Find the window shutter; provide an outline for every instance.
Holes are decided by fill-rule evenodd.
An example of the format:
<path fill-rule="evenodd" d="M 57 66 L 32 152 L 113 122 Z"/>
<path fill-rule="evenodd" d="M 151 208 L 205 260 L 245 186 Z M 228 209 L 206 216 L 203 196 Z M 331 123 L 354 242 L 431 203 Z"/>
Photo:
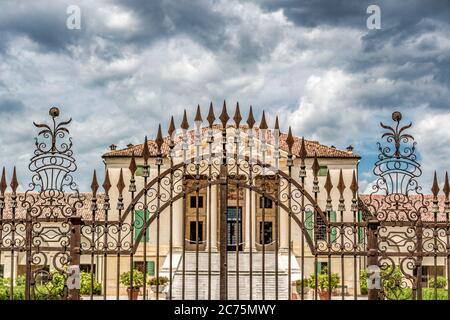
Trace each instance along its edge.
<path fill-rule="evenodd" d="M 317 273 L 318 275 L 321 274 L 322 268 L 322 262 L 317 262 L 316 269 L 317 269 Z"/>
<path fill-rule="evenodd" d="M 154 276 L 155 274 L 155 262 L 153 261 L 147 261 L 147 274 L 150 276 Z"/>
<path fill-rule="evenodd" d="M 135 212 L 135 216 L 134 235 L 134 241 L 136 241 L 138 237 L 138 236 L 142 229 L 144 225 L 144 210 L 136 210 Z M 147 228 L 146 233 L 147 243 L 149 240 L 149 228 Z M 149 218 L 149 214 L 147 210 L 147 219 Z M 144 235 L 141 240 L 143 243 L 144 239 Z"/>
<path fill-rule="evenodd" d="M 358 239 L 359 243 L 362 243 L 364 240 L 364 232 L 363 228 L 359 227 L 358 228 Z M 358 222 L 361 222 L 363 219 L 363 214 L 361 210 L 359 211 L 358 212 Z"/>
<path fill-rule="evenodd" d="M 313 231 L 314 227 L 313 216 L 313 212 L 309 211 L 305 211 L 305 227 L 309 236 L 313 242 Z"/>
<path fill-rule="evenodd" d="M 330 237 L 331 243 L 335 243 L 336 241 L 336 237 L 337 231 L 336 227 L 331 227 L 330 233 Z M 336 211 L 331 211 L 330 214 L 330 222 L 336 222 Z"/>

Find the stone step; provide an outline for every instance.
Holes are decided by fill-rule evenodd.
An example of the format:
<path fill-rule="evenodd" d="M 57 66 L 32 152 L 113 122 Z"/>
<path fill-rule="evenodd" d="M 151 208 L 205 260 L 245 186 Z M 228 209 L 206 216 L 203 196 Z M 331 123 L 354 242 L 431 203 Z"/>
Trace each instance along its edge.
<path fill-rule="evenodd" d="M 185 252 L 185 259 L 184 286 L 184 299 L 208 299 L 208 292 L 211 291 L 211 295 L 211 299 L 219 299 L 219 286 L 220 278 L 219 267 L 220 257 L 218 253 L 211 253 L 211 273 L 208 269 L 208 253 L 203 252 L 199 252 L 197 257 L 195 252 Z M 262 267 L 263 258 L 259 252 L 252 255 L 252 299 L 263 299 L 263 279 L 262 275 L 264 274 L 264 299 L 276 299 L 275 285 L 276 281 L 275 272 L 275 255 L 268 252 L 264 258 L 265 269 L 263 274 Z M 250 253 L 239 252 L 239 299 L 250 299 Z M 183 271 L 182 254 L 173 257 L 173 269 L 172 286 L 172 298 L 176 300 L 183 298 Z M 288 293 L 288 279 L 287 256 L 278 255 L 278 299 L 287 299 Z M 228 299 L 237 299 L 236 284 L 236 254 L 233 252 L 228 253 Z M 291 266 L 291 280 L 299 279 L 298 266 L 295 261 Z M 168 264 L 166 259 L 163 268 L 162 273 L 168 273 Z M 198 258 L 198 271 L 196 271 L 196 262 Z M 211 284 L 211 290 L 208 287 L 209 280 Z M 198 292 L 196 297 L 196 289 Z"/>

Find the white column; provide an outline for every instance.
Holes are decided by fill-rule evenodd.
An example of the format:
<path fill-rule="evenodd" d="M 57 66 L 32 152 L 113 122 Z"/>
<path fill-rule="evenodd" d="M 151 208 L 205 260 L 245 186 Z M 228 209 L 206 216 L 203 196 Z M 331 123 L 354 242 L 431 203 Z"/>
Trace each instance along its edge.
<path fill-rule="evenodd" d="M 287 252 L 288 250 L 289 242 L 289 238 L 288 233 L 289 235 L 288 225 L 288 221 L 289 219 L 288 214 L 284 209 L 280 208 L 280 223 L 279 228 L 280 228 L 279 232 L 280 238 L 280 251 L 283 252 Z"/>
<path fill-rule="evenodd" d="M 176 250 L 181 250 L 183 245 L 183 235 L 182 233 L 184 220 L 183 222 L 183 198 L 182 198 L 173 203 L 173 249 Z"/>
<path fill-rule="evenodd" d="M 252 233 L 252 241 L 251 245 L 252 251 L 256 251 L 256 241 L 257 237 L 258 227 L 256 224 L 256 202 L 257 196 L 256 192 L 251 192 L 251 198 L 250 200 L 252 204 L 251 203 L 252 211 L 251 209 Z"/>
<path fill-rule="evenodd" d="M 211 240 L 211 251 L 217 251 L 217 231 L 218 227 L 217 222 L 217 205 L 218 207 L 217 198 L 217 185 L 213 185 L 211 188 Z"/>
<path fill-rule="evenodd" d="M 249 189 L 245 189 L 245 223 L 244 238 L 245 240 L 244 251 L 248 252 L 250 247 L 250 241 L 249 237 L 250 231 L 250 219 L 251 215 L 250 208 L 250 191 Z"/>

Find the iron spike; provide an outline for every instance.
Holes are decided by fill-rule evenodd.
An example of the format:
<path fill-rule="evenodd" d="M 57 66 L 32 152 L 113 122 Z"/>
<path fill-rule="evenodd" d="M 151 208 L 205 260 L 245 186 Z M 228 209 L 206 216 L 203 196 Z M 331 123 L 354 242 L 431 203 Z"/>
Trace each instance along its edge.
<path fill-rule="evenodd" d="M 328 169 L 327 172 L 326 182 L 324 186 L 324 187 L 327 192 L 327 195 L 329 198 L 333 187 L 331 180 L 330 172 Z"/>
<path fill-rule="evenodd" d="M 14 165 L 13 174 L 13 175 L 10 186 L 12 189 L 13 193 L 15 193 L 17 189 L 19 184 L 18 183 L 16 172 L 16 168 Z"/>
<path fill-rule="evenodd" d="M 292 148 L 294 143 L 294 139 L 292 133 L 291 127 L 289 125 L 287 140 L 286 138 L 286 142 L 288 146 L 289 154 L 292 154 Z"/>
<path fill-rule="evenodd" d="M 99 187 L 96 174 L 96 170 L 94 170 L 93 177 L 91 185 L 91 188 L 94 199 L 95 198 L 97 194 L 97 191 Z"/>
<path fill-rule="evenodd" d="M 198 104 L 196 114 L 194 121 L 196 122 L 199 121 L 199 122 L 203 122 L 203 120 L 201 114 L 200 107 Z"/>
<path fill-rule="evenodd" d="M 148 145 L 148 141 L 147 136 L 145 136 L 145 140 L 144 142 L 142 156 L 145 162 L 147 162 L 150 157 L 150 153 Z"/>
<path fill-rule="evenodd" d="M 123 171 L 121 167 L 120 171 L 119 178 L 117 185 L 117 188 L 119 192 L 119 195 L 122 195 L 123 191 L 125 187 L 125 185 L 123 175 Z"/>
<path fill-rule="evenodd" d="M 445 181 L 443 191 L 445 195 L 445 196 L 448 200 L 450 193 L 450 187 L 448 175 L 448 172 L 446 172 L 445 177 Z"/>
<path fill-rule="evenodd" d="M 343 177 L 343 173 L 342 169 L 340 169 L 339 180 L 339 184 L 338 182 L 337 188 L 340 192 L 341 196 L 342 196 L 344 192 L 346 187 L 344 181 Z"/>
<path fill-rule="evenodd" d="M 103 188 L 106 194 L 108 194 L 109 190 L 110 190 L 111 186 L 109 175 L 109 170 L 107 169 L 105 173 L 105 179 L 102 185 Z"/>
<path fill-rule="evenodd" d="M 225 128 L 226 128 L 227 123 L 230 118 L 227 112 L 226 104 L 225 99 L 223 105 L 223 106 L 221 114 L 219 118 L 220 119 L 222 123 L 222 127 Z"/>
<path fill-rule="evenodd" d="M 239 128 L 241 120 L 242 120 L 242 117 L 240 111 L 239 103 L 237 102 L 235 113 L 233 118 L 235 122 L 236 128 Z"/>
<path fill-rule="evenodd" d="M 184 110 L 184 112 L 182 122 L 180 127 L 185 130 L 188 130 L 189 126 L 189 123 L 188 123 L 186 110 Z"/>
<path fill-rule="evenodd" d="M 262 117 L 259 127 L 259 129 L 265 130 L 269 128 L 268 127 L 265 116 L 265 112 L 263 111 Z"/>
<path fill-rule="evenodd" d="M 434 175 L 433 184 L 431 190 L 435 198 L 437 198 L 438 195 L 440 190 L 437 179 L 437 174 L 435 170 Z"/>
<path fill-rule="evenodd" d="M 162 133 L 161 124 L 159 124 L 156 140 L 155 141 L 157 145 L 158 149 L 158 153 L 161 153 L 161 148 L 163 144 L 164 140 L 163 141 Z"/>
<path fill-rule="evenodd" d="M 250 129 L 251 129 L 255 126 L 254 125 L 256 122 L 254 118 L 252 107 L 253 106 L 250 106 L 249 113 L 247 120 L 248 121 L 246 121 Z"/>
<path fill-rule="evenodd" d="M 169 126 L 168 133 L 171 139 L 172 139 L 172 136 L 176 129 L 175 127 L 174 120 L 174 119 L 172 115 Z"/>
<path fill-rule="evenodd" d="M 320 165 L 319 165 L 317 157 L 317 153 L 315 153 L 314 158 L 313 164 L 312 167 L 314 177 L 317 177 L 320 169 Z"/>
<path fill-rule="evenodd" d="M 3 167 L 2 174 L 0 182 L 0 191 L 1 195 L 5 195 L 4 194 L 7 188 L 6 175 L 5 167 Z"/>
<path fill-rule="evenodd" d="M 214 124 L 215 118 L 213 106 L 213 105 L 211 101 L 208 114 L 207 119 L 209 123 L 209 127 L 212 128 L 213 124 Z"/>
<path fill-rule="evenodd" d="M 133 177 L 137 169 L 137 165 L 136 164 L 134 151 L 133 150 L 130 164 L 129 169 L 131 172 L 131 173 Z"/>

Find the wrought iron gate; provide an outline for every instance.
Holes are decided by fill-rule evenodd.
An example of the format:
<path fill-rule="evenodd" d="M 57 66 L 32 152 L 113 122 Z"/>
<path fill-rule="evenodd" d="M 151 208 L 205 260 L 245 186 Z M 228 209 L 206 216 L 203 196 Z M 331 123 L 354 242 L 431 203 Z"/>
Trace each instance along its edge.
<path fill-rule="evenodd" d="M 356 169 L 347 176 L 341 168 L 334 176 L 328 169 L 325 176 L 319 178 L 320 167 L 319 158 L 308 149 L 306 140 L 294 138 L 290 128 L 287 134 L 281 134 L 277 118 L 273 130 L 268 127 L 264 112 L 258 128 L 251 108 L 245 126 L 237 104 L 231 125 L 225 102 L 217 125 L 214 110 L 210 105 L 205 128 L 199 106 L 194 120 L 195 126 L 190 131 L 186 111 L 178 133 L 172 116 L 166 138 L 159 126 L 155 141 L 145 140 L 141 148 L 129 147 L 120 161 L 106 169 L 101 191 L 95 170 L 90 193 L 80 193 L 70 174 L 77 170 L 67 127 L 70 121 L 57 122 L 59 109 L 50 109 L 51 124 L 34 124 L 40 131 L 36 140 L 36 149 L 29 166 L 34 175 L 28 191 L 19 194 L 15 168 L 8 193 L 5 168 L 0 183 L 0 265 L 8 266 L 9 280 L 1 279 L 5 298 L 13 299 L 61 299 L 135 299 L 138 294 L 142 299 L 374 299 L 423 298 L 424 258 L 434 273 L 433 299 L 442 291 L 438 273 L 442 265 L 449 280 L 450 226 L 448 215 L 450 211 L 448 176 L 445 182 L 445 211 L 440 213 L 437 178 L 433 185 L 431 216 L 425 217 L 429 210 L 427 201 L 415 179 L 421 172 L 415 156 L 415 146 L 404 146 L 414 138 L 404 132 L 410 125 L 399 129 L 401 113 L 394 113 L 395 129 L 381 124 L 389 132 L 382 136 L 395 147 L 380 146 L 380 156 L 374 171 L 379 178 L 371 196 L 359 195 Z M 23 281 L 18 275 L 20 266 L 25 266 Z"/>

